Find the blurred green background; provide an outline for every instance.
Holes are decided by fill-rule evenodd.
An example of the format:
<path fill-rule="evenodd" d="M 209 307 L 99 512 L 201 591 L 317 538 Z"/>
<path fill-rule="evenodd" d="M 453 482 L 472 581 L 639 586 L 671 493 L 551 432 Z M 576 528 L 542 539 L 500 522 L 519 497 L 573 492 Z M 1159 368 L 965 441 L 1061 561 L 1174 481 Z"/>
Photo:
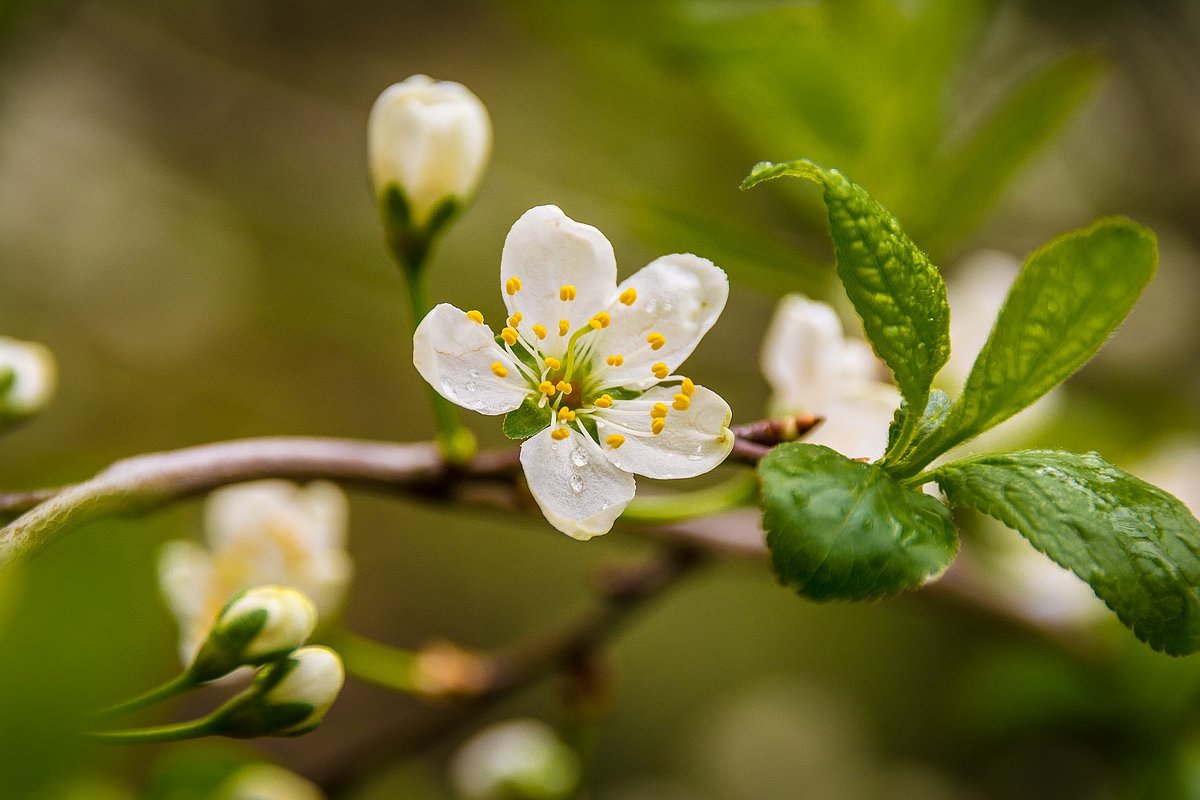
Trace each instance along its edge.
<path fill-rule="evenodd" d="M 756 351 L 776 296 L 794 290 L 838 302 L 819 196 L 795 181 L 740 194 L 735 187 L 755 161 L 808 157 L 841 169 L 885 202 L 952 280 L 956 264 L 983 247 L 1023 255 L 1051 235 L 1108 213 L 1127 213 L 1160 235 L 1161 272 L 1121 334 L 1068 388 L 1064 408 L 1039 442 L 1101 453 L 1130 469 L 1200 427 L 1200 314 L 1200 2 L 1017 2 L 889 0 L 789 3 L 728 0 L 467 2 L 225 0 L 160 2 L 0 0 L 0 333 L 47 343 L 60 359 L 61 392 L 41 418 L 0 441 L 0 483 L 15 489 L 79 480 L 121 456 L 241 436 L 302 433 L 404 441 L 430 437 L 433 428 L 413 366 L 402 282 L 383 245 L 366 177 L 365 120 L 384 87 L 417 71 L 467 84 L 491 110 L 495 155 L 475 204 L 441 243 L 432 271 L 434 298 L 498 314 L 496 271 L 506 229 L 527 208 L 550 201 L 609 235 L 624 276 L 663 252 L 695 251 L 723 265 L 735 283 L 729 308 L 689 369 L 731 401 L 737 421 L 758 418 L 767 396 Z M 595 754 L 594 798 L 1200 798 L 1200 661 L 1156 656 L 1114 624 L 1099 631 L 1100 656 L 1082 657 L 921 593 L 872 605 L 811 605 L 778 587 L 762 564 L 712 567 L 648 609 L 613 647 L 617 690 Z M 414 708 L 407 700 L 352 682 L 319 731 L 292 742 L 93 751 L 61 739 L 69 716 L 141 690 L 176 670 L 175 631 L 155 587 L 154 557 L 163 540 L 201 534 L 197 502 L 141 519 L 92 525 L 53 548 L 0 586 L 0 797 L 205 797 L 200 774 L 260 753 L 320 780 Z M 622 531 L 581 546 L 536 519 L 474 514 L 355 494 L 350 537 L 358 572 L 346 614 L 354 628 L 403 646 L 441 637 L 493 647 L 557 620 L 585 602 L 597 566 L 647 553 L 648 543 Z M 443 759 L 463 730 L 365 788 L 363 797 L 442 798 Z M 553 680 L 510 699 L 487 719 L 526 713 L 556 719 L 558 690 Z M 486 444 L 501 444 L 498 425 L 479 417 L 467 420 Z M 203 708 L 212 695 L 173 708 L 177 717 Z"/>

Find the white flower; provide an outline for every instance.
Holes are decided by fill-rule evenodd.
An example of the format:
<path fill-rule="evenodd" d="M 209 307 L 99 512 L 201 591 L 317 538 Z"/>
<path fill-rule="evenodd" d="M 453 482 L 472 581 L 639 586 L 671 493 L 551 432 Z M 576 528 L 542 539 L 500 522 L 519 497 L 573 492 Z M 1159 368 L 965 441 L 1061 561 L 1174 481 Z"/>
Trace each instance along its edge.
<path fill-rule="evenodd" d="M 578 758 L 546 723 L 533 719 L 517 719 L 492 726 L 472 737 L 456 754 L 451 764 L 451 778 L 456 791 L 465 800 L 501 800 L 512 797 L 533 797 L 551 800 L 570 797 L 578 784 L 581 772 Z"/>
<path fill-rule="evenodd" d="M 546 426 L 522 444 L 520 457 L 531 492 L 550 524 L 581 541 L 607 532 L 635 494 L 634 473 L 653 478 L 690 478 L 717 467 L 733 447 L 729 406 L 716 394 L 675 373 L 724 309 L 728 293 L 726 273 L 704 258 L 682 254 L 662 256 L 617 286 L 615 257 L 610 243 L 596 228 L 573 221 L 550 204 L 527 211 L 510 229 L 502 254 L 500 283 L 509 316 L 498 339 L 479 311 L 464 312 L 446 303 L 435 307 L 420 324 L 414 335 L 414 365 L 435 390 L 453 403 L 484 414 L 499 415 L 521 408 Z"/>
<path fill-rule="evenodd" d="M 261 736 L 296 736 L 307 732 L 318 726 L 338 695 L 344 682 L 344 669 L 340 657 L 331 649 L 320 646 L 305 646 L 260 669 L 251 686 L 214 712 L 216 730 L 223 735 L 245 738 Z"/>
<path fill-rule="evenodd" d="M 211 493 L 205 505 L 205 528 L 210 548 L 188 541 L 169 542 L 163 549 L 159 563 L 160 586 L 181 630 L 180 653 L 183 664 L 189 664 L 230 596 L 241 590 L 268 584 L 288 585 L 302 592 L 314 603 L 322 621 L 337 614 L 352 572 L 350 558 L 344 550 L 348 512 L 345 494 L 333 484 L 317 481 L 302 488 L 283 480 L 267 480 L 228 487 Z"/>
<path fill-rule="evenodd" d="M 393 185 L 403 193 L 413 225 L 420 230 L 428 224 L 435 211 L 447 201 L 462 205 L 472 197 L 487 164 L 491 143 L 491 123 L 486 109 L 477 97 L 464 86 L 453 82 L 437 82 L 424 75 L 415 75 L 402 82 L 392 85 L 379 96 L 371 111 L 368 124 L 368 146 L 370 170 L 377 197 L 383 198 Z"/>
<path fill-rule="evenodd" d="M 324 795 L 315 784 L 284 768 L 273 764 L 255 763 L 241 768 L 220 784 L 215 793 L 216 800 L 323 800 Z"/>
<path fill-rule="evenodd" d="M 279 658 L 304 644 L 315 629 L 317 622 L 317 611 L 309 599 L 296 589 L 280 586 L 263 586 L 241 592 L 233 596 L 218 616 L 189 670 L 197 681 L 203 682 L 222 677 L 242 665 L 257 665 Z"/>
<path fill-rule="evenodd" d="M 57 382 L 56 363 L 52 353 L 41 344 L 23 341 L 7 337 L 0 337 L 0 415 L 21 418 L 31 415 L 39 411 L 53 395 Z"/>
<path fill-rule="evenodd" d="M 845 337 L 841 323 L 831 306 L 794 293 L 782 299 L 768 329 L 761 354 L 761 368 L 773 392 L 770 407 L 772 415 L 812 414 L 824 420 L 805 437 L 805 441 L 827 446 L 851 458 L 879 459 L 885 450 L 889 425 L 900 402 L 900 395 L 895 386 L 881 379 L 884 369 L 865 341 Z"/>

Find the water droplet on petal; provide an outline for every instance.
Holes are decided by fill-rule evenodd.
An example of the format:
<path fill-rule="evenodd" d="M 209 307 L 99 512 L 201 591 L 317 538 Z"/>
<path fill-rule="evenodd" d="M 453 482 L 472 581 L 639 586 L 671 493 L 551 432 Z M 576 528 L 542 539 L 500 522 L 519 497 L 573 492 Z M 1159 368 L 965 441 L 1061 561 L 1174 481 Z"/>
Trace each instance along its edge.
<path fill-rule="evenodd" d="M 573 491 L 577 493 L 582 491 L 584 484 L 583 478 L 577 474 L 572 474 L 570 481 L 570 485 Z"/>
<path fill-rule="evenodd" d="M 441 383 L 442 393 L 447 397 L 451 399 L 455 398 L 457 396 L 457 392 L 451 383 L 447 380 L 443 380 Z"/>
<path fill-rule="evenodd" d="M 694 461 L 698 461 L 702 459 L 703 455 L 703 445 L 697 445 L 694 451 L 688 456 L 689 460 Z"/>
<path fill-rule="evenodd" d="M 577 466 L 581 467 L 587 465 L 589 460 L 588 455 L 583 449 L 577 447 L 571 454 L 571 461 Z"/>
<path fill-rule="evenodd" d="M 469 381 L 464 384 L 464 388 L 469 392 L 475 392 L 477 389 L 477 384 L 473 381 Z"/>

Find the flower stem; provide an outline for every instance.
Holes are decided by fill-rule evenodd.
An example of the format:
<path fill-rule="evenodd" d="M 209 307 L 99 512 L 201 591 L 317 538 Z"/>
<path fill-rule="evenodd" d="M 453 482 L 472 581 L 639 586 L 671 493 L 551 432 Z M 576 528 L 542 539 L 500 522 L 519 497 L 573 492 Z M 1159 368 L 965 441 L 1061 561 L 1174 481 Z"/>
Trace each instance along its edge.
<path fill-rule="evenodd" d="M 325 638 L 326 644 L 338 652 L 348 673 L 360 679 L 381 687 L 404 693 L 421 693 L 418 677 L 418 659 L 416 653 L 389 645 L 342 628 L 331 632 Z"/>
<path fill-rule="evenodd" d="M 107 707 L 96 714 L 96 718 L 110 718 L 127 715 L 182 693 L 192 688 L 196 684 L 189 673 L 185 672 L 157 687 L 123 702 Z"/>
<path fill-rule="evenodd" d="M 217 720 L 212 714 L 196 720 L 153 727 L 89 732 L 88 737 L 94 741 L 106 744 L 144 744 L 179 741 L 213 735 L 218 732 Z"/>
<path fill-rule="evenodd" d="M 657 524 L 677 522 L 721 512 L 748 505 L 756 499 L 758 491 L 757 477 L 752 473 L 744 473 L 714 486 L 695 491 L 670 495 L 634 498 L 621 517 L 622 521 Z"/>
<path fill-rule="evenodd" d="M 457 409 L 430 385 L 425 385 L 438 428 L 438 441 L 448 461 L 458 464 L 467 463 L 476 453 L 476 440 L 474 434 L 464 426 L 458 416 Z M 414 331 L 432 307 L 425 270 L 427 248 L 418 253 L 406 253 L 398 249 L 394 253 L 403 266 L 408 285 L 411 314 L 411 324 Z"/>

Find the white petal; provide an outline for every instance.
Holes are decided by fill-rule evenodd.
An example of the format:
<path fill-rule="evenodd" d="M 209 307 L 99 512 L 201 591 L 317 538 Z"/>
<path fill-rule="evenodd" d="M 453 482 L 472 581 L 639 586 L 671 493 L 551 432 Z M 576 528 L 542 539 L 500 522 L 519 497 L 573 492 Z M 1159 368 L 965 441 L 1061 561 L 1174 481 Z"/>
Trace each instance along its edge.
<path fill-rule="evenodd" d="M 475 322 L 462 311 L 449 304 L 438 304 L 421 322 L 414 334 L 414 364 L 421 375 L 439 394 L 457 405 L 488 415 L 504 414 L 519 407 L 531 390 L 510 355 L 496 343 L 492 330 L 486 325 Z M 508 374 L 502 378 L 493 373 L 492 366 L 496 361 L 502 365 Z"/>
<path fill-rule="evenodd" d="M 729 288 L 727 275 L 710 261 L 690 254 L 675 254 L 658 258 L 623 282 L 618 289 L 618 295 L 632 287 L 638 294 L 630 306 L 617 301 L 608 310 L 611 316 L 610 326 L 598 333 L 594 347 L 601 365 L 609 355 L 618 354 L 625 360 L 621 366 L 609 368 L 603 380 L 607 385 L 647 388 L 659 382 L 651 370 L 651 365 L 661 362 L 672 372 L 691 354 L 703 336 L 713 325 L 726 304 Z M 647 338 L 654 333 L 661 334 L 666 342 L 657 350 L 653 350 Z"/>
<path fill-rule="evenodd" d="M 1020 260 L 1000 251 L 983 250 L 976 253 L 962 263 L 947 286 L 948 299 L 953 310 L 950 321 L 951 351 L 950 357 L 940 377 L 953 387 L 958 388 L 964 383 L 976 357 L 990 335 L 991 329 L 1007 295 L 1021 268 Z"/>
<path fill-rule="evenodd" d="M 827 446 L 851 458 L 863 458 L 875 460 L 882 456 L 886 448 L 888 430 L 896 410 L 900 403 L 900 394 L 891 384 L 875 383 L 863 390 L 837 399 L 820 412 L 824 420 L 804 437 L 804 441 Z"/>
<path fill-rule="evenodd" d="M 588 437 L 573 429 L 569 437 L 561 441 L 553 440 L 551 428 L 547 428 L 524 442 L 521 447 L 520 459 L 530 491 L 548 521 L 559 530 L 575 539 L 586 540 L 608 531 L 635 495 L 635 481 L 631 474 L 614 466 Z"/>
<path fill-rule="evenodd" d="M 211 557 L 205 549 L 193 542 L 180 540 L 166 543 L 160 553 L 158 563 L 158 577 L 162 594 L 180 629 L 179 651 L 182 664 L 189 664 L 207 633 L 215 616 L 209 597 L 214 579 Z"/>
<path fill-rule="evenodd" d="M 534 341 L 533 325 L 540 324 L 546 328 L 549 338 L 545 347 L 546 352 L 557 352 L 559 320 L 566 319 L 573 332 L 611 304 L 616 292 L 616 264 L 612 246 L 600 231 L 593 227 L 570 219 L 556 205 L 546 205 L 530 209 L 516 221 L 508 234 L 503 248 L 500 281 L 505 302 L 510 314 L 521 312 L 523 319 L 518 328 L 530 341 Z M 562 301 L 560 291 L 567 284 L 576 289 L 575 301 Z M 511 296 L 506 290 L 510 279 L 514 277 L 520 281 L 521 289 Z"/>
<path fill-rule="evenodd" d="M 731 417 L 730 407 L 719 395 L 703 387 L 696 387 L 687 410 L 680 411 L 671 407 L 678 388 L 654 387 L 635 400 L 615 401 L 612 407 L 596 414 L 599 437 L 606 457 L 620 469 L 653 478 L 666 479 L 694 477 L 712 470 L 727 457 L 734 444 L 734 437 L 728 427 Z M 654 435 L 651 429 L 651 408 L 660 401 L 668 407 L 665 426 L 660 434 Z M 606 437 L 614 433 L 624 436 L 624 442 L 617 448 L 608 447 Z"/>

